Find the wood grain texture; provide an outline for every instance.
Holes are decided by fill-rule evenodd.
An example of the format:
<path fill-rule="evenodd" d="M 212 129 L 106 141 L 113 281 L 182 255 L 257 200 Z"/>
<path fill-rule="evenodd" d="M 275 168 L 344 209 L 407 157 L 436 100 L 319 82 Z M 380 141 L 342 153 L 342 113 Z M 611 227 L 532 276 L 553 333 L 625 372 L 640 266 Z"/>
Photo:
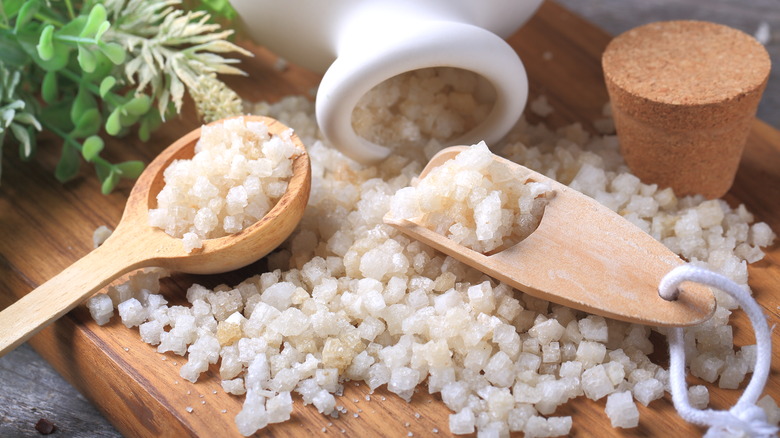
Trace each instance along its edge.
<path fill-rule="evenodd" d="M 56 436 L 110 438 L 117 436 L 117 432 L 92 406 L 90 402 L 77 392 L 69 390 L 69 386 L 64 390 L 59 389 L 62 378 L 36 353 L 25 344 L 14 352 L 24 361 L 25 367 L 10 368 L 11 361 L 0 362 L 0 379 L 3 383 L 3 397 L 15 403 L 0 403 L 0 437 L 24 437 L 41 436 L 34 429 L 35 422 L 41 418 L 54 419 L 57 429 Z M 66 423 L 55 419 L 65 417 L 73 418 Z M 34 394 L 48 403 L 38 403 Z M 35 375 L 27 375 L 28 370 L 36 370 Z"/>
<path fill-rule="evenodd" d="M 61 374 L 97 406 L 124 436 L 235 436 L 233 421 L 241 400 L 222 393 L 213 368 L 194 385 L 177 376 L 183 360 L 175 355 L 160 355 L 139 340 L 137 329 L 128 329 L 116 320 L 104 327 L 96 327 L 82 307 L 32 339 L 31 343 Z M 102 197 L 93 175 L 84 175 L 62 187 L 51 176 L 57 154 L 43 154 L 36 162 L 15 166 L 10 158 L 3 161 L 4 183 L 0 189 L 0 308 L 37 286 L 90 250 L 92 232 L 98 225 L 117 224 L 130 187 L 124 184 L 113 195 Z M 586 127 L 599 117 L 606 98 L 598 60 L 609 36 L 553 3 L 546 3 L 538 15 L 509 41 L 520 54 L 528 70 L 533 94 L 545 93 L 557 111 L 546 119 L 553 126 L 580 120 Z M 350 413 L 337 420 L 322 417 L 311 406 L 303 408 L 297 399 L 292 421 L 266 429 L 273 436 L 320 435 L 323 427 L 330 433 L 339 433 L 342 428 L 348 436 L 404 435 L 428 436 L 435 426 L 446 437 L 448 411 L 438 399 L 420 390 L 409 405 L 380 389 L 366 402 L 366 387 L 348 385 L 340 402 Z M 755 123 L 734 187 L 726 198 L 734 205 L 741 202 L 775 230 L 780 230 L 780 133 L 760 121 Z M 671 430 L 678 436 L 700 435 L 701 429 L 686 424 L 677 417 L 667 397 L 648 408 L 640 406 L 640 427 L 626 431 L 611 429 L 603 411 L 605 400 L 595 403 L 581 397 L 560 408 L 555 415 L 574 415 L 573 436 L 668 436 Z M 273 68 L 275 57 L 256 48 L 257 56 L 243 65 L 252 75 L 231 82 L 245 98 L 275 100 L 287 94 L 306 94 L 317 82 L 317 76 L 293 67 L 281 74 Z M 155 134 L 151 142 L 144 144 L 132 138 L 106 145 L 110 160 L 141 159 L 148 162 L 172 141 L 198 125 L 190 113 Z M 779 323 L 780 248 L 775 245 L 764 260 L 750 267 L 751 286 L 770 317 L 770 324 Z M 195 280 L 212 286 L 221 282 L 237 283 L 259 267 L 254 266 L 235 273 L 213 277 L 175 276 L 164 283 L 164 294 L 175 303 L 184 301 L 182 291 Z M 0 411 L 4 418 L 34 418 L 27 429 L 0 424 L 1 436 L 38 436 L 32 427 L 38 415 L 30 415 L 23 405 L 17 409 Z M 116 436 L 103 424 L 71 421 L 60 436 Z M 740 311 L 733 316 L 736 345 L 753 343 L 747 320 Z M 774 342 L 773 370 L 767 392 L 779 400 L 780 342 Z M 735 401 L 740 391 L 712 389 L 712 406 L 722 409 Z M 0 405 L 12 406 L 18 403 L 12 393 L 0 392 Z M 33 367 L 15 373 L 35 376 L 38 372 Z M 44 141 L 38 146 L 43 149 L 57 146 Z M 553 54 L 553 60 L 544 60 L 545 51 Z M 661 351 L 656 358 L 663 363 L 665 354 Z M 68 409 L 59 408 L 60 415 L 66 416 Z M 29 350 L 21 350 L 23 363 Z M 195 410 L 190 414 L 185 409 L 188 405 Z"/>

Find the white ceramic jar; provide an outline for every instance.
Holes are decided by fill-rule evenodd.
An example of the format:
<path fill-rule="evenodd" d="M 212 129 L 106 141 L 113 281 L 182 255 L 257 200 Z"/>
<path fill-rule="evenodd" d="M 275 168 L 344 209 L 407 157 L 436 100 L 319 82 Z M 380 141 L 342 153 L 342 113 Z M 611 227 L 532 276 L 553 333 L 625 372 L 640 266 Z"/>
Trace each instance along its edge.
<path fill-rule="evenodd" d="M 316 98 L 316 115 L 320 128 L 327 139 L 348 156 L 365 163 L 375 162 L 388 156 L 391 150 L 362 138 L 352 128 L 352 112 L 361 97 L 375 86 L 396 75 L 427 67 L 455 67 L 480 74 L 494 86 L 497 97 L 493 109 L 485 120 L 472 130 L 452 140 L 450 144 L 472 144 L 484 139 L 489 145 L 503 137 L 519 118 L 526 103 L 528 87 L 525 70 L 517 54 L 503 39 L 514 33 L 535 11 L 543 0 L 232 0 L 232 4 L 243 20 L 246 29 L 255 42 L 268 48 L 287 60 L 324 74 Z"/>

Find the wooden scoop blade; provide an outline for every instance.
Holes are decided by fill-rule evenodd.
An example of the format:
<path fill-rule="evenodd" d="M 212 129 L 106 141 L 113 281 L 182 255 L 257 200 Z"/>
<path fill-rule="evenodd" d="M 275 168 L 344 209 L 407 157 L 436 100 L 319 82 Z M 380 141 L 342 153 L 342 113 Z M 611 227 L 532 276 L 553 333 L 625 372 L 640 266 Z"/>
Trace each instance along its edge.
<path fill-rule="evenodd" d="M 538 228 L 524 240 L 500 252 L 488 256 L 464 247 L 437 233 L 409 220 L 394 218 L 391 211 L 385 216 L 384 221 L 410 236 L 442 252 L 530 295 L 577 309 L 619 320 L 657 326 L 691 326 L 707 320 L 715 311 L 714 297 L 709 287 L 685 282 L 678 300 L 669 303 L 658 295 L 657 288 L 663 276 L 683 261 L 662 244 L 622 217 L 591 198 L 556 181 L 513 162 L 495 156 L 494 158 L 507 166 L 522 183 L 530 180 L 548 183 L 556 194 L 548 203 Z M 432 159 L 421 174 L 421 179 L 433 168 L 456 156 L 465 147 L 454 147 L 443 150 Z"/>

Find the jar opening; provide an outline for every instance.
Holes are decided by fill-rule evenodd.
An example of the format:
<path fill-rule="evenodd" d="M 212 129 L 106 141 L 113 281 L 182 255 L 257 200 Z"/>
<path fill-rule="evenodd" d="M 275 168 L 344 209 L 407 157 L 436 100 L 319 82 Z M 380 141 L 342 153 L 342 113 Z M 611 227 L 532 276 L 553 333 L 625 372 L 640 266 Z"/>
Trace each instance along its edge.
<path fill-rule="evenodd" d="M 390 148 L 393 152 L 405 155 L 422 151 L 427 155 L 431 155 L 443 147 L 451 145 L 450 141 L 472 130 L 485 121 L 495 105 L 497 93 L 493 85 L 481 75 L 465 69 L 449 67 L 430 67 L 402 73 L 379 84 L 364 95 L 353 110 L 351 119 L 352 127 L 357 135 L 373 143 Z"/>

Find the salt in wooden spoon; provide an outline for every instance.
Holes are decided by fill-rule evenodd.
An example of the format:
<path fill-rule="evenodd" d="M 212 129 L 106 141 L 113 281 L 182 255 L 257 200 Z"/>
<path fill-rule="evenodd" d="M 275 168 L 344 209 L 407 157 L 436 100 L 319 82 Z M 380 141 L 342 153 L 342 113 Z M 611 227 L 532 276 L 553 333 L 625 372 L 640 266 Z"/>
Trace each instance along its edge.
<path fill-rule="evenodd" d="M 390 211 L 383 220 L 406 234 L 529 295 L 591 313 L 629 322 L 659 326 L 691 326 L 707 320 L 715 310 L 714 296 L 708 287 L 686 282 L 677 301 L 669 302 L 659 297 L 657 290 L 661 277 L 684 262 L 662 244 L 622 217 L 591 198 L 554 180 L 520 165 L 494 155 L 494 160 L 506 165 L 520 182 L 536 181 L 549 183 L 555 194 L 548 202 L 538 228 L 522 241 L 497 253 L 487 255 L 471 250 L 413 221 L 396 218 Z M 420 175 L 421 180 L 434 168 L 453 158 L 466 147 L 457 146 L 442 150 L 433 157 Z"/>
<path fill-rule="evenodd" d="M 163 172 L 173 160 L 191 158 L 194 154 L 194 147 L 201 134 L 198 128 L 179 139 L 152 161 L 138 179 L 130 194 L 120 222 L 111 236 L 100 246 L 51 279 L 0 312 L 0 356 L 15 348 L 53 321 L 59 318 L 116 278 L 132 270 L 144 267 L 161 267 L 186 273 L 207 274 L 231 271 L 247 265 L 263 257 L 284 241 L 292 232 L 300 221 L 309 197 L 311 182 L 310 160 L 303 145 L 295 134 L 291 137 L 302 153 L 293 160 L 293 173 L 286 192 L 263 218 L 240 232 L 219 238 L 204 240 L 203 247 L 188 254 L 183 249 L 182 241 L 167 234 L 163 230 L 149 226 L 148 210 L 157 206 L 156 196 L 164 186 Z M 273 136 L 290 129 L 274 119 L 255 116 L 245 116 L 246 121 L 263 121 Z"/>

